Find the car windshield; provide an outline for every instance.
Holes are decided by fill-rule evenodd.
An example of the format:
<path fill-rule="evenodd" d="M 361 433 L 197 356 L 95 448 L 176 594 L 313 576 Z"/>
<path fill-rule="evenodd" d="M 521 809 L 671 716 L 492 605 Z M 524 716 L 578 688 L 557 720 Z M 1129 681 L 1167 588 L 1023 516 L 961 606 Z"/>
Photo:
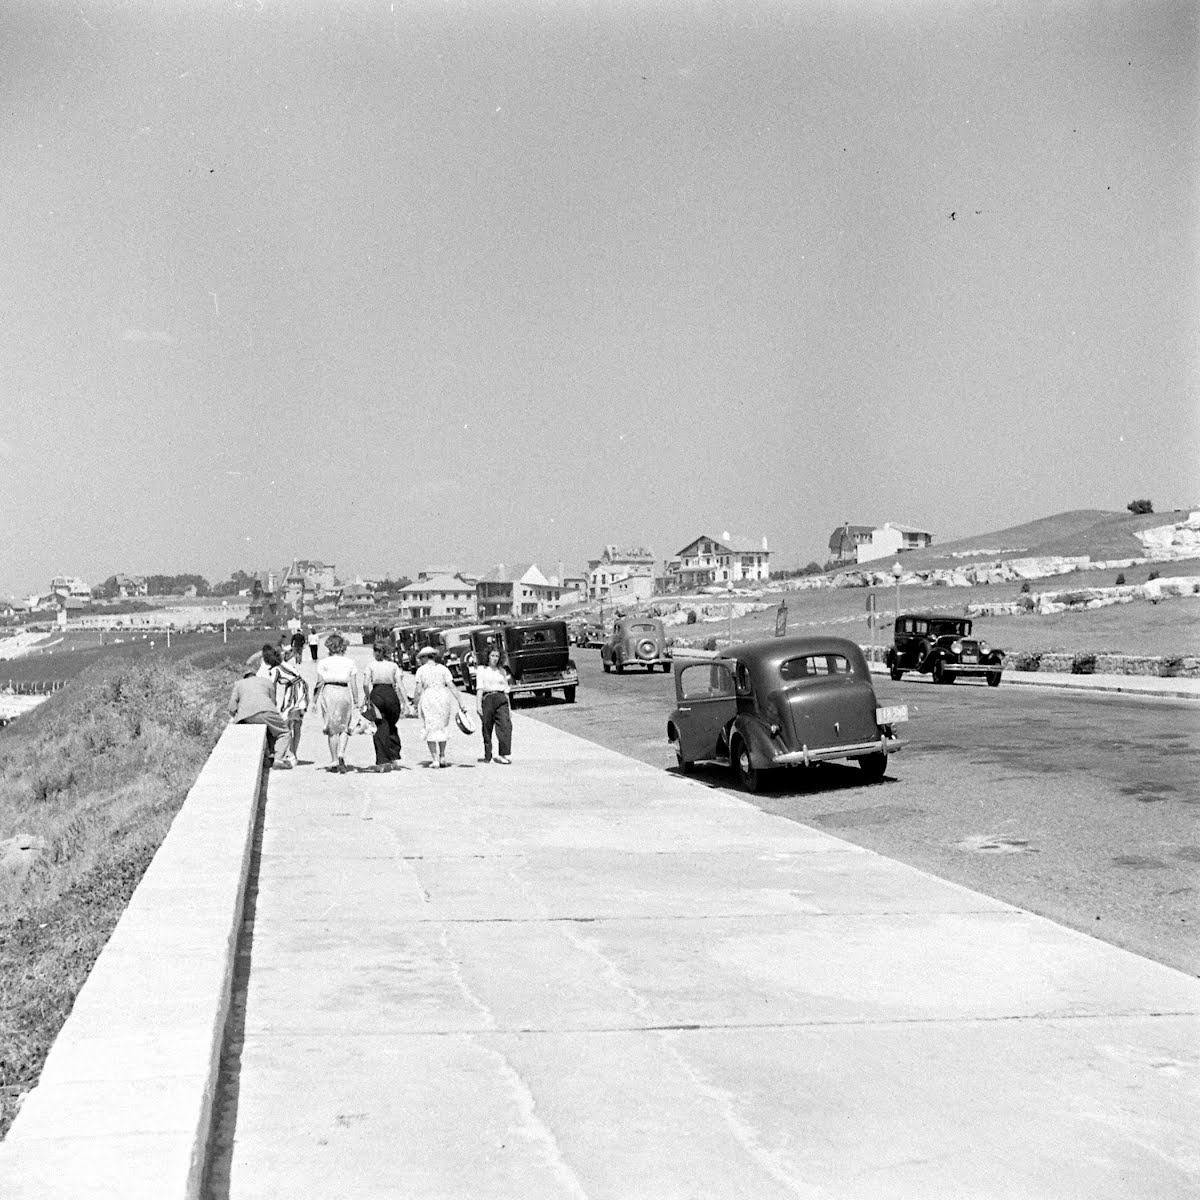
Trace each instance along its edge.
<path fill-rule="evenodd" d="M 508 631 L 510 646 L 514 649 L 523 649 L 546 648 L 567 645 L 565 629 L 555 626 L 523 630 L 513 629 Z"/>
<path fill-rule="evenodd" d="M 931 623 L 931 629 L 935 636 L 968 636 L 971 631 L 971 623 L 967 621 L 940 621 Z"/>

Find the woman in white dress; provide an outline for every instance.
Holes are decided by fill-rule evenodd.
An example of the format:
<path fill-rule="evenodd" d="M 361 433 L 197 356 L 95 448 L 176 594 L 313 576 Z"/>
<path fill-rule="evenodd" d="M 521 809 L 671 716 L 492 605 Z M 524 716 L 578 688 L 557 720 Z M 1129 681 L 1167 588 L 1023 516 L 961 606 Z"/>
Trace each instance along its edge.
<path fill-rule="evenodd" d="M 341 635 L 334 633 L 326 638 L 327 657 L 318 661 L 316 687 L 319 706 L 332 760 L 329 770 L 336 773 L 346 773 L 350 769 L 345 762 L 345 755 L 355 715 L 362 706 L 361 685 L 359 673 L 352 659 L 345 654 L 347 643 Z"/>
<path fill-rule="evenodd" d="M 446 744 L 455 706 L 464 715 L 466 710 L 449 669 L 437 660 L 437 650 L 427 646 L 418 653 L 419 666 L 415 678 L 415 703 L 424 727 L 424 739 L 427 743 L 434 768 L 449 766 L 445 759 Z"/>

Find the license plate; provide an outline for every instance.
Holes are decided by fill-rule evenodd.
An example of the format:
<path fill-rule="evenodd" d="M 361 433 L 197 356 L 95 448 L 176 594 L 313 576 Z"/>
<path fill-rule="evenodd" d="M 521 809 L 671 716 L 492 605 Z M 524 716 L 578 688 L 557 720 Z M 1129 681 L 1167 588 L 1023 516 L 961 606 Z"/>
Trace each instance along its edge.
<path fill-rule="evenodd" d="M 908 705 L 894 705 L 894 706 L 880 707 L 876 708 L 876 723 L 882 726 L 908 721 Z"/>
<path fill-rule="evenodd" d="M 965 663 L 978 663 L 978 656 L 974 654 L 964 654 L 961 660 Z"/>

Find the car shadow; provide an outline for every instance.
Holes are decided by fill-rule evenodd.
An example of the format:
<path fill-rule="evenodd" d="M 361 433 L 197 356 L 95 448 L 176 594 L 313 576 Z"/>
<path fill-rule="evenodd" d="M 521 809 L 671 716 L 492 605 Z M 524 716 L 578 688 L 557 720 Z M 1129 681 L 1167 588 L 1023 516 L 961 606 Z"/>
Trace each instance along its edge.
<path fill-rule="evenodd" d="M 759 791 L 752 794 L 740 788 L 731 769 L 715 764 L 694 764 L 686 773 L 676 766 L 666 768 L 667 773 L 702 784 L 715 790 L 724 790 L 751 799 L 762 796 L 801 796 L 832 793 L 897 784 L 899 780 L 887 775 L 880 779 L 867 779 L 860 767 L 839 763 L 819 763 L 807 768 L 785 768 L 763 772 Z"/>

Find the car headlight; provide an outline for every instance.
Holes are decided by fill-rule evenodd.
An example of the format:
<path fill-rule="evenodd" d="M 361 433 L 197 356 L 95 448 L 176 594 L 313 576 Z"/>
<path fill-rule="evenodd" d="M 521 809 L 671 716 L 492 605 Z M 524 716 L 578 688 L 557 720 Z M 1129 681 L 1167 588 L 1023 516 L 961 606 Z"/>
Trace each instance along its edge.
<path fill-rule="evenodd" d="M 979 649 L 981 654 L 986 654 L 990 653 L 990 648 L 989 644 L 985 641 L 980 641 L 979 645 Z"/>
<path fill-rule="evenodd" d="M 950 648 L 951 652 L 955 654 L 961 654 L 962 650 L 962 642 L 956 639 L 951 643 Z"/>

